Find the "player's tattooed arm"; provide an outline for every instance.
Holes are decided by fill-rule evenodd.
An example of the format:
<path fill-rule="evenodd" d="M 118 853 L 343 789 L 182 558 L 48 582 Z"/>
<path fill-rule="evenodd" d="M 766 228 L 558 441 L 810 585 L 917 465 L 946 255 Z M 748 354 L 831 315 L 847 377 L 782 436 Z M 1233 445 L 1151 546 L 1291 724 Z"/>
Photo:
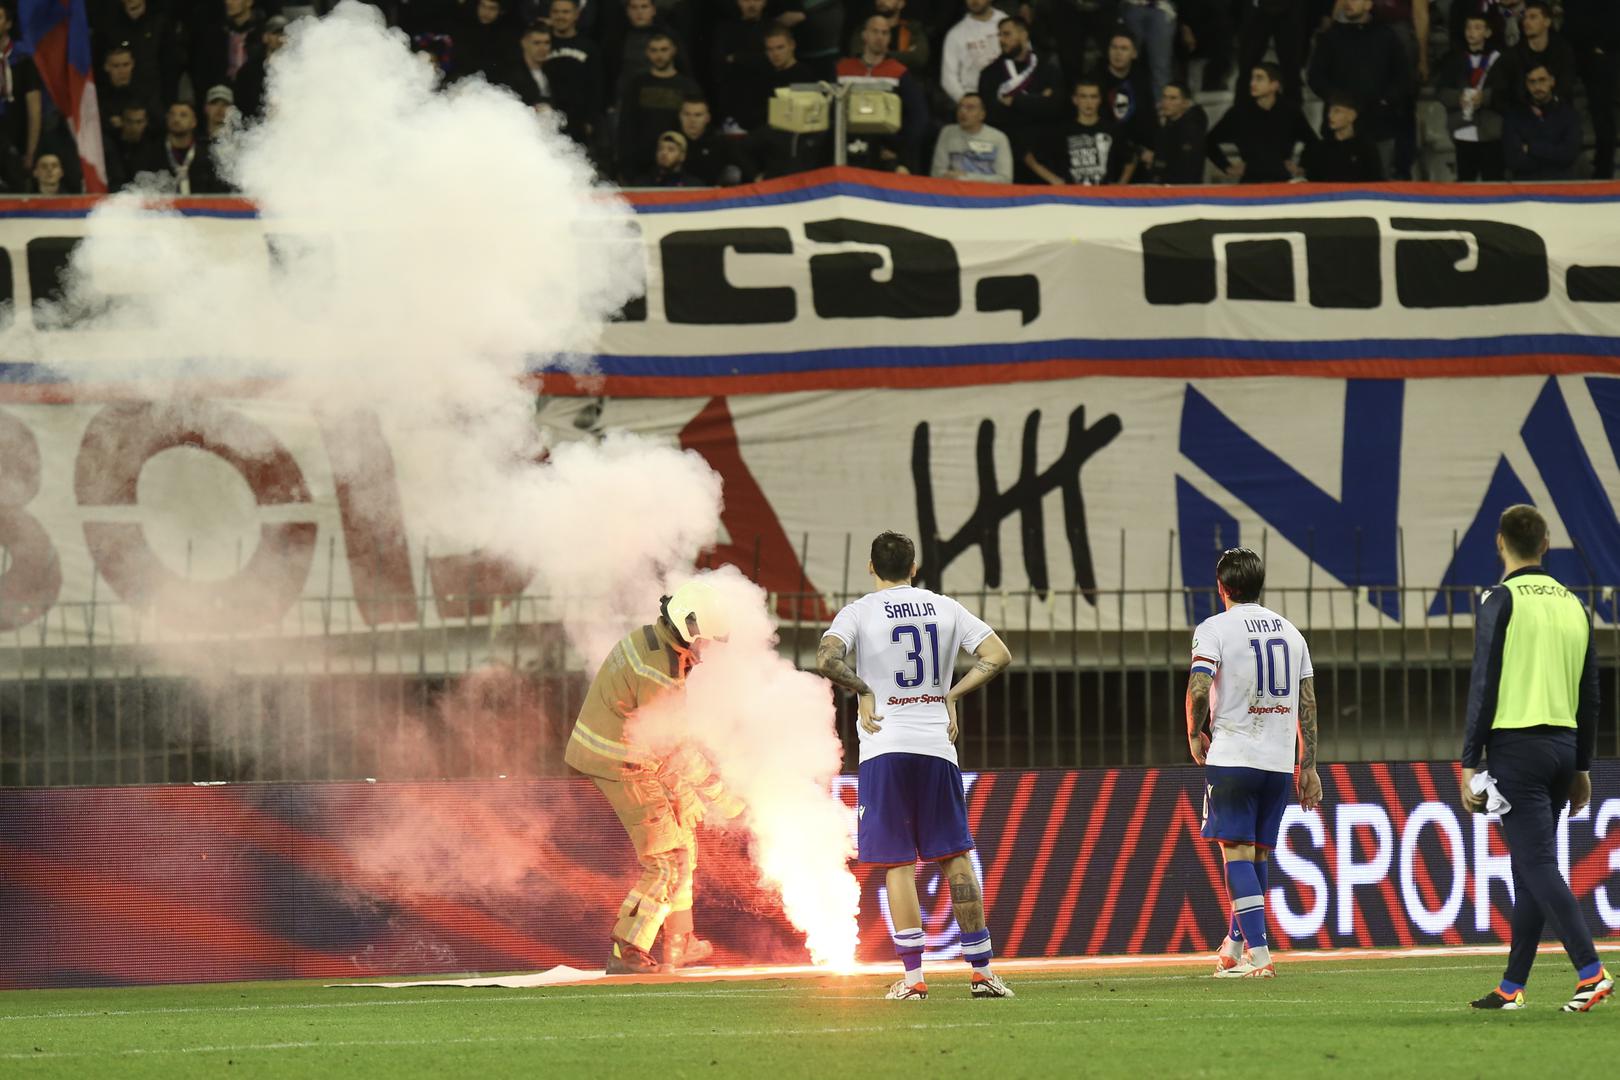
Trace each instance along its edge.
<path fill-rule="evenodd" d="M 830 634 L 823 637 L 818 647 L 817 666 L 819 673 L 835 684 L 859 695 L 871 695 L 870 688 L 847 662 L 847 645 L 839 638 Z"/>
<path fill-rule="evenodd" d="M 1011 664 L 1011 651 L 997 634 L 992 633 L 974 649 L 975 665 L 956 682 L 947 695 L 952 699 L 960 699 L 968 693 L 993 679 Z"/>
<path fill-rule="evenodd" d="M 1186 714 L 1189 749 L 1195 762 L 1200 765 L 1204 764 L 1208 746 L 1208 737 L 1203 733 L 1210 714 L 1210 691 L 1212 684 L 1212 676 L 1206 672 L 1196 671 L 1190 674 L 1186 699 Z"/>
<path fill-rule="evenodd" d="M 1299 688 L 1300 730 L 1302 745 L 1301 768 L 1307 770 L 1314 770 L 1317 765 L 1318 723 L 1318 710 L 1313 678 L 1308 677 L 1302 680 Z"/>

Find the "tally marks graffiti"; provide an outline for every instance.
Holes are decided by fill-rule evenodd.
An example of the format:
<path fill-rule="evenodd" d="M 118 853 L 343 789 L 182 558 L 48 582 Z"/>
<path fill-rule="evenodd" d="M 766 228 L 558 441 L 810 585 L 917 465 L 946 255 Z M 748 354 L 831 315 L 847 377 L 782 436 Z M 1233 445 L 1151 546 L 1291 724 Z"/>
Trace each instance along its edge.
<path fill-rule="evenodd" d="M 1110 413 L 1088 429 L 1083 405 L 1070 413 L 1064 450 L 1044 471 L 1037 468 L 1037 446 L 1041 411 L 1031 411 L 1024 424 L 1018 480 L 1004 492 L 999 489 L 994 449 L 995 423 L 987 418 L 979 425 L 975 451 L 979 493 L 976 509 L 948 540 L 940 536 L 932 481 L 930 429 L 926 421 L 915 428 L 912 457 L 921 550 L 918 584 L 926 588 L 940 590 L 945 569 L 968 548 L 979 547 L 983 563 L 985 588 L 999 588 L 1001 583 L 1000 527 L 1003 521 L 1016 513 L 1020 518 L 1024 565 L 1031 589 L 1044 599 L 1050 590 L 1042 502 L 1047 493 L 1061 491 L 1066 536 L 1077 586 L 1094 605 L 1097 582 L 1089 543 L 1080 478 L 1082 465 L 1122 433 L 1120 417 Z"/>

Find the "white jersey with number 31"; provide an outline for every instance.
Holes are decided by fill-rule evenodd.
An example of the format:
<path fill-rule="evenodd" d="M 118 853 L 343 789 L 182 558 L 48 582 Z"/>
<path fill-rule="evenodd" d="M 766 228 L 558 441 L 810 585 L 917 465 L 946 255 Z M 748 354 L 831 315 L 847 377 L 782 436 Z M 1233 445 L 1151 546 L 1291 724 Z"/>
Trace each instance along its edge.
<path fill-rule="evenodd" d="M 1292 773 L 1295 767 L 1299 682 L 1314 675 L 1304 637 L 1287 619 L 1257 604 L 1238 604 L 1201 622 L 1194 633 L 1191 671 L 1212 675 L 1211 702 L 1212 743 L 1207 758 L 1208 765 L 1248 767 L 1268 771 Z"/>
<path fill-rule="evenodd" d="M 872 689 L 882 726 L 877 733 L 859 732 L 861 762 L 891 752 L 926 754 L 957 762 L 956 749 L 947 736 L 948 718 L 944 696 L 952 684 L 958 650 L 974 651 L 992 632 L 991 628 L 950 597 L 909 586 L 896 586 L 866 595 L 842 608 L 824 635 L 836 637 L 854 654 L 856 674 Z"/>

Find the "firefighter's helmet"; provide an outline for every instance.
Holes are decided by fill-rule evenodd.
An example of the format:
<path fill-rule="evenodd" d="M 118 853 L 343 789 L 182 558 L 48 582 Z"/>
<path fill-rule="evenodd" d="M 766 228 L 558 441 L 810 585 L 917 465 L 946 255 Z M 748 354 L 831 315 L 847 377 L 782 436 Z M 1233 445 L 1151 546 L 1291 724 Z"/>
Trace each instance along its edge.
<path fill-rule="evenodd" d="M 692 579 L 677 587 L 668 599 L 665 610 L 671 623 L 684 642 L 690 645 L 699 640 L 725 641 L 729 633 L 730 625 L 720 593 L 711 585 L 700 579 Z"/>

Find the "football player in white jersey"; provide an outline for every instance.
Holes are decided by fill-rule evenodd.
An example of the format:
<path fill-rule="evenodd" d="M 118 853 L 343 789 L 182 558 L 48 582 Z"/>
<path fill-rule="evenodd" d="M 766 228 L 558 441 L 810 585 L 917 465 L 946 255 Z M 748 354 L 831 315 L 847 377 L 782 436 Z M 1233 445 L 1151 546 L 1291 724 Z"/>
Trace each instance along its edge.
<path fill-rule="evenodd" d="M 1195 632 L 1186 707 L 1189 747 L 1194 761 L 1206 767 L 1206 802 L 1202 835 L 1221 844 L 1232 905 L 1232 925 L 1217 958 L 1216 978 L 1271 978 L 1276 974 L 1266 939 L 1265 895 L 1268 858 L 1277 842 L 1282 816 L 1290 797 L 1298 733 L 1299 801 L 1307 811 L 1321 805 L 1322 787 L 1316 770 L 1317 712 L 1312 665 L 1304 638 L 1288 620 L 1257 603 L 1264 584 L 1264 565 L 1253 550 L 1238 548 L 1224 551 L 1217 564 L 1217 589 L 1226 610 L 1201 622 Z"/>
<path fill-rule="evenodd" d="M 1012 991 L 991 970 L 992 948 L 979 883 L 969 854 L 975 846 L 968 824 L 963 785 L 955 748 L 959 699 L 996 676 L 1011 663 L 1010 651 L 991 628 L 952 599 L 911 585 L 916 572 L 914 543 L 903 535 L 887 531 L 873 540 L 869 565 L 876 589 L 840 610 L 818 647 L 818 669 L 828 680 L 859 695 L 858 849 L 860 861 L 887 867 L 887 890 L 895 950 L 906 970 L 885 996 L 899 1000 L 921 1000 L 928 997 L 921 964 L 926 943 L 915 879 L 917 860 L 939 862 L 950 888 L 964 958 L 971 966 L 971 993 L 974 998 L 1013 997 Z M 973 653 L 977 662 L 958 682 L 952 683 L 958 649 Z M 853 670 L 846 659 L 853 650 L 856 662 Z"/>

